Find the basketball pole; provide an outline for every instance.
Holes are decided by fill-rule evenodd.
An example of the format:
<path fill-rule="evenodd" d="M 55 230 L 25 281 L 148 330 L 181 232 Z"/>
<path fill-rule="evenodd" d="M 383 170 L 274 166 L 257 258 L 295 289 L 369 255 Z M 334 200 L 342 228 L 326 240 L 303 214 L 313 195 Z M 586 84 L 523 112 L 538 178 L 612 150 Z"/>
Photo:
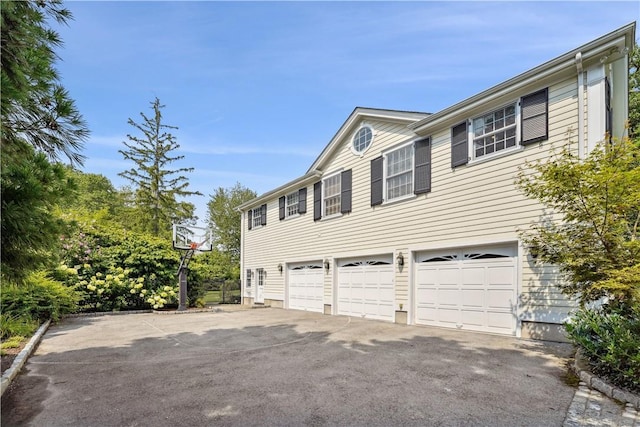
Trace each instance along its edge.
<path fill-rule="evenodd" d="M 187 311 L 187 278 L 188 270 L 187 266 L 182 263 L 180 268 L 178 276 L 179 282 L 179 303 L 177 311 Z M 186 256 L 188 252 L 183 255 Z"/>

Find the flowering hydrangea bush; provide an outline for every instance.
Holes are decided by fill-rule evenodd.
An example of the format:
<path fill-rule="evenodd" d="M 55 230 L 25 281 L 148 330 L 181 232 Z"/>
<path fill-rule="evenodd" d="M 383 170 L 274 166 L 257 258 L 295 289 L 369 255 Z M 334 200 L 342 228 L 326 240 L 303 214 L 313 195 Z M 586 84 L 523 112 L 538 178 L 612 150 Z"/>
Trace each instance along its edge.
<path fill-rule="evenodd" d="M 81 309 L 92 311 L 108 311 L 146 308 L 150 306 L 155 309 L 162 308 L 166 305 L 176 301 L 177 288 L 169 286 L 157 288 L 151 287 L 156 281 L 155 275 L 151 274 L 149 281 L 142 277 L 130 277 L 130 271 L 120 267 L 110 270 L 107 274 L 99 271 L 94 272 L 92 266 L 88 263 L 72 268 L 62 264 L 57 270 L 57 277 L 64 280 L 66 284 L 74 287 L 81 297 L 80 304 Z"/>

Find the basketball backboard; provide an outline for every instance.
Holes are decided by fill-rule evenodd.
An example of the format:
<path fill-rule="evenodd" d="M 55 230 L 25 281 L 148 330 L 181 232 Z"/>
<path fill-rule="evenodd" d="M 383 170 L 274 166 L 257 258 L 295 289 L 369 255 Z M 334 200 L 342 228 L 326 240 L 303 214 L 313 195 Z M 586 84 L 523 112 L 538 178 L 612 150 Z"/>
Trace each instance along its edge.
<path fill-rule="evenodd" d="M 203 252 L 210 251 L 212 250 L 212 233 L 210 229 L 206 228 L 186 225 L 174 224 L 173 227 L 173 249 L 192 250 Z"/>

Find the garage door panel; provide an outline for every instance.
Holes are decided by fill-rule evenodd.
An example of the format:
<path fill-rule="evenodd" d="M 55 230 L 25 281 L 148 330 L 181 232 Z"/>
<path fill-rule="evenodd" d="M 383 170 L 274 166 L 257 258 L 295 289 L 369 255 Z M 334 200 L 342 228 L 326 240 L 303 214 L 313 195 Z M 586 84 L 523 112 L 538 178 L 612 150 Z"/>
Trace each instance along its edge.
<path fill-rule="evenodd" d="M 487 316 L 488 322 L 489 327 L 495 330 L 507 331 L 507 333 L 510 333 L 514 317 L 512 313 L 489 312 Z"/>
<path fill-rule="evenodd" d="M 436 313 L 435 317 L 440 326 L 456 326 L 459 322 L 459 309 L 451 309 L 444 307 L 439 307 Z"/>
<path fill-rule="evenodd" d="M 485 291 L 482 289 L 464 289 L 461 293 L 462 307 L 466 308 L 470 308 L 474 307 L 477 308 L 481 308 L 485 306 Z"/>
<path fill-rule="evenodd" d="M 337 313 L 346 315 L 391 321 L 393 321 L 395 316 L 394 307 L 395 299 L 394 276 L 394 270 L 392 265 L 370 265 L 363 261 L 358 265 L 353 266 L 354 262 L 351 266 L 339 267 L 338 272 L 339 279 L 337 304 Z"/>
<path fill-rule="evenodd" d="M 447 288 L 441 289 L 440 288 L 437 293 L 438 299 L 438 305 L 442 307 L 447 306 L 451 306 L 456 307 L 459 305 L 460 295 L 461 293 L 459 289 Z"/>
<path fill-rule="evenodd" d="M 469 268 L 471 267 L 466 267 L 462 269 L 462 284 L 466 286 L 473 286 L 482 287 L 485 282 L 485 268 L 481 267 Z"/>
<path fill-rule="evenodd" d="M 290 269 L 288 272 L 288 308 L 316 312 L 324 312 L 323 298 L 324 290 L 324 277 L 322 268 L 313 268 L 304 266 L 297 269 Z"/>
<path fill-rule="evenodd" d="M 462 310 L 462 321 L 461 323 L 464 327 L 464 329 L 482 330 L 482 327 L 487 324 L 486 315 L 485 311 L 473 310 Z"/>
<path fill-rule="evenodd" d="M 501 290 L 497 289 L 491 289 L 487 291 L 487 308 L 499 308 L 507 310 L 511 310 L 513 305 L 515 305 L 515 292 L 510 289 Z"/>
<path fill-rule="evenodd" d="M 515 335 L 516 319 L 516 265 L 515 248 L 504 246 L 494 253 L 496 246 L 480 249 L 451 251 L 447 261 L 439 257 L 436 262 L 431 262 L 434 258 L 433 253 L 426 253 L 416 258 L 414 293 L 416 314 L 414 319 L 415 323 Z"/>
<path fill-rule="evenodd" d="M 509 265 L 507 266 L 495 266 L 487 268 L 488 277 L 488 281 L 490 284 L 494 284 L 511 285 L 514 280 L 514 265 Z"/>

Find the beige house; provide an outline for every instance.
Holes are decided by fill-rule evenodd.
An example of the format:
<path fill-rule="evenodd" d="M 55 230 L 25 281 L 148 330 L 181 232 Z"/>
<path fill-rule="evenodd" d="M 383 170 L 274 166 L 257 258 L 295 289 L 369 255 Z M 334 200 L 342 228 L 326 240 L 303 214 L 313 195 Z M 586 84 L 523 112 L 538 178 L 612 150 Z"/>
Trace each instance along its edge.
<path fill-rule="evenodd" d="M 556 268 L 540 264 L 522 243 L 519 232 L 547 215 L 538 203 L 524 197 L 514 185 L 514 178 L 527 161 L 550 158 L 552 150 L 568 145 L 582 157 L 607 135 L 623 136 L 628 110 L 628 55 L 635 41 L 635 24 L 628 25 L 435 114 L 356 107 L 305 175 L 242 205 L 242 304 L 266 304 L 277 307 L 401 323 L 436 326 L 551 340 L 561 337 L 561 326 L 572 306 L 555 285 L 559 279 Z"/>

